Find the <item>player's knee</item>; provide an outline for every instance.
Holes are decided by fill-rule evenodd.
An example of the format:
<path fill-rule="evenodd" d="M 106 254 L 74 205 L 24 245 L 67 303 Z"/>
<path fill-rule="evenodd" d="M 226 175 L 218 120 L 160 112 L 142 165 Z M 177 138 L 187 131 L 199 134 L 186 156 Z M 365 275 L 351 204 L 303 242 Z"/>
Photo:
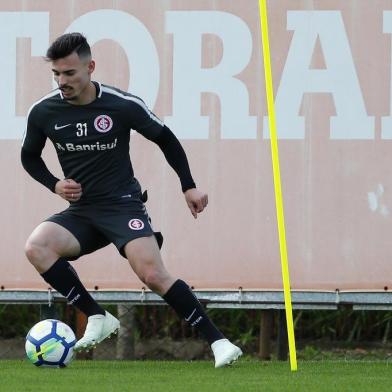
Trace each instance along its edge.
<path fill-rule="evenodd" d="M 36 260 L 40 259 L 40 258 L 42 251 L 41 247 L 32 241 L 28 240 L 27 240 L 24 251 L 27 258 L 33 265 Z"/>
<path fill-rule="evenodd" d="M 147 271 L 145 271 L 141 279 L 152 291 L 157 292 L 161 292 L 163 286 L 165 282 L 165 274 L 161 271 L 157 269 L 150 269 Z"/>
<path fill-rule="evenodd" d="M 36 266 L 44 262 L 51 256 L 50 253 L 53 253 L 48 248 L 46 244 L 37 241 L 33 239 L 28 239 L 25 245 L 25 254 L 27 258 L 32 264 Z"/>

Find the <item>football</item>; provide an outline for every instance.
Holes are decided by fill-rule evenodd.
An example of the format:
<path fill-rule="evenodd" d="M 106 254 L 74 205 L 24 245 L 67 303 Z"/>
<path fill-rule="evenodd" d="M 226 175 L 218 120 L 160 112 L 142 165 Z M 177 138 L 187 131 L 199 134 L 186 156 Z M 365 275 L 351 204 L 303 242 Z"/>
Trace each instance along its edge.
<path fill-rule="evenodd" d="M 59 367 L 61 368 L 66 366 L 73 360 L 73 348 L 76 342 L 76 338 L 71 328 L 66 324 L 60 321 L 51 319 L 47 319 L 39 322 L 33 326 L 27 334 L 25 348 L 28 359 L 36 366 L 53 367 Z"/>

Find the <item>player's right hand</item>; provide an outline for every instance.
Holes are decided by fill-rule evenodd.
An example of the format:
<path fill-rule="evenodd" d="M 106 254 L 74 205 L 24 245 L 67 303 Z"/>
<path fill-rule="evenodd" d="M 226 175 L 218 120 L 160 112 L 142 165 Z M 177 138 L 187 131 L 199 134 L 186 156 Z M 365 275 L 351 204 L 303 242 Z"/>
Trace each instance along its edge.
<path fill-rule="evenodd" d="M 64 199 L 71 202 L 75 202 L 79 200 L 82 195 L 82 189 L 81 184 L 78 183 L 71 179 L 63 179 L 65 180 L 60 180 L 56 183 L 55 188 L 55 193 L 57 194 Z"/>

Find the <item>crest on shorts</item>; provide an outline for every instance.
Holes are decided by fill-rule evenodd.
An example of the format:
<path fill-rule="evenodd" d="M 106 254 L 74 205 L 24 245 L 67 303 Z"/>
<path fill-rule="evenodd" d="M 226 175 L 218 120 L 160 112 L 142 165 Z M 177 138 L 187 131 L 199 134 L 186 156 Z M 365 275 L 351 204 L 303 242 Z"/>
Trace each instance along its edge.
<path fill-rule="evenodd" d="M 97 131 L 103 133 L 105 133 L 111 130 L 113 126 L 113 120 L 107 115 L 100 115 L 96 117 L 94 121 L 94 126 Z"/>
<path fill-rule="evenodd" d="M 134 230 L 142 230 L 144 227 L 144 222 L 139 219 L 131 219 L 128 224 L 131 229 Z"/>

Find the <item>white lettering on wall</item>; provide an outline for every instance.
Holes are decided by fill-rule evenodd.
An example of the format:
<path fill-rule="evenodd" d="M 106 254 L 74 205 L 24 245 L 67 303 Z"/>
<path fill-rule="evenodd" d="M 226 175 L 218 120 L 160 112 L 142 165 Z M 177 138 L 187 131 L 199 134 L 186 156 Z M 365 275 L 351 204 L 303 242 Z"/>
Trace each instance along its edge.
<path fill-rule="evenodd" d="M 120 45 L 123 49 L 128 59 L 129 65 L 129 84 L 128 91 L 135 95 L 139 96 L 146 102 L 149 107 L 153 108 L 157 98 L 160 79 L 160 71 L 158 55 L 155 44 L 150 33 L 145 26 L 145 25 L 133 16 L 125 12 L 116 10 L 104 9 L 89 12 L 75 19 L 65 32 L 79 31 L 86 35 L 88 41 L 91 46 L 97 42 L 104 39 L 111 39 Z"/>
<path fill-rule="evenodd" d="M 304 117 L 299 115 L 301 103 L 304 93 L 331 93 L 335 104 L 337 116 L 331 118 L 330 133 L 330 139 L 374 139 L 374 118 L 367 115 L 359 83 L 341 14 L 339 11 L 288 11 L 287 30 L 294 30 L 294 33 L 278 91 L 276 97 L 276 113 L 278 134 L 280 138 L 289 139 L 303 139 L 305 135 L 305 126 Z M 309 69 L 316 42 L 318 36 L 326 63 L 326 69 Z M 264 117 L 264 129 L 268 130 L 268 118 Z M 265 137 L 269 137 L 269 132 L 264 131 Z"/>
<path fill-rule="evenodd" d="M 1 124 L 0 139 L 20 139 L 23 134 L 25 126 L 25 116 L 16 116 L 16 69 L 16 41 L 18 37 L 31 38 L 31 56 L 41 56 L 45 55 L 48 44 L 49 30 L 49 12 L 0 12 L 0 70 L 2 75 L 0 93 L 0 108 Z"/>
<path fill-rule="evenodd" d="M 382 139 L 392 139 L 392 44 L 391 46 L 391 53 L 390 62 L 391 66 L 390 71 L 391 69 L 390 80 L 390 116 L 382 117 L 382 121 L 381 126 L 382 127 L 381 136 Z M 384 11 L 383 18 L 383 32 L 386 33 L 392 34 L 392 11 Z"/>
<path fill-rule="evenodd" d="M 166 33 L 173 34 L 173 111 L 166 121 L 181 139 L 208 139 L 210 124 L 209 118 L 201 115 L 201 94 L 205 92 L 216 94 L 220 101 L 221 139 L 256 139 L 256 118 L 249 115 L 249 95 L 246 85 L 236 77 L 249 63 L 252 52 L 252 35 L 246 23 L 236 15 L 218 11 L 167 11 L 166 16 Z M 337 11 L 287 11 L 287 29 L 294 32 L 276 98 L 277 125 L 279 137 L 287 139 L 305 139 L 305 120 L 299 115 L 303 94 L 308 93 L 330 93 L 335 104 L 336 114 L 330 121 L 330 139 L 369 140 L 374 139 L 374 117 L 368 117 L 341 13 Z M 103 39 L 112 39 L 123 48 L 130 65 L 130 84 L 128 90 L 144 99 L 151 108 L 155 105 L 160 82 L 160 66 L 156 47 L 151 35 L 143 23 L 126 12 L 108 9 L 102 9 L 89 12 L 75 19 L 65 32 L 80 31 L 86 34 L 91 45 Z M 0 113 L 2 117 L 0 132 L 0 139 L 14 139 L 22 137 L 26 118 L 16 115 L 16 55 L 16 41 L 18 37 L 31 38 L 31 56 L 44 56 L 49 43 L 49 12 L 0 12 L 0 69 L 3 76 L 0 92 Z M 223 49 L 221 61 L 214 67 L 202 69 L 202 34 L 213 34 L 221 40 Z M 311 61 L 318 39 L 325 61 L 325 69 L 310 69 Z M 389 104 L 390 114 L 382 118 L 382 139 L 392 139 L 392 99 Z M 392 11 L 384 11 L 383 32 L 392 35 Z M 264 117 L 264 137 L 268 137 L 268 120 Z M 392 71 L 388 87 L 392 96 Z M 253 37 L 259 37 L 258 31 Z"/>
<path fill-rule="evenodd" d="M 166 31 L 173 34 L 173 111 L 172 116 L 166 118 L 166 123 L 176 131 L 177 136 L 183 139 L 209 139 L 209 119 L 201 115 L 201 92 L 213 92 L 219 97 L 221 110 L 221 137 L 227 139 L 256 139 L 257 119 L 249 115 L 249 96 L 247 88 L 244 83 L 235 77 L 247 66 L 250 60 L 252 49 L 252 36 L 246 23 L 237 16 L 225 12 L 213 11 L 171 11 L 166 13 Z M 222 40 L 223 46 L 223 55 L 219 64 L 211 68 L 202 68 L 202 34 L 214 34 Z"/>

